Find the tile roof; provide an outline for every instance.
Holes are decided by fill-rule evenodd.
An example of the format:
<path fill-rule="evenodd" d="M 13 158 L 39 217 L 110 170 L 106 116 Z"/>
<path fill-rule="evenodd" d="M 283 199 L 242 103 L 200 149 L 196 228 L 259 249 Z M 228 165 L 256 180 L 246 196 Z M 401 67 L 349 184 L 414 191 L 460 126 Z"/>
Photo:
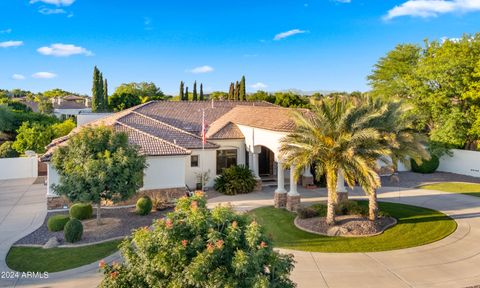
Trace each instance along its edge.
<path fill-rule="evenodd" d="M 69 135 L 56 139 L 47 147 L 48 151 L 41 157 L 41 161 L 48 161 L 57 146 L 67 144 L 68 138 L 75 134 L 84 127 L 107 126 L 113 127 L 117 131 L 127 133 L 131 143 L 139 146 L 141 151 L 147 155 L 185 155 L 191 153 L 190 149 L 202 149 L 201 131 L 202 123 L 202 111 L 205 111 L 205 120 L 208 126 L 207 139 L 243 139 L 244 137 L 237 125 L 245 125 L 277 131 L 289 132 L 293 130 L 294 124 L 291 118 L 291 109 L 281 108 L 268 102 L 224 101 L 182 101 L 178 102 L 168 101 L 151 101 L 122 111 L 75 128 Z M 207 141 L 204 148 L 209 149 L 219 148 L 218 145 Z"/>

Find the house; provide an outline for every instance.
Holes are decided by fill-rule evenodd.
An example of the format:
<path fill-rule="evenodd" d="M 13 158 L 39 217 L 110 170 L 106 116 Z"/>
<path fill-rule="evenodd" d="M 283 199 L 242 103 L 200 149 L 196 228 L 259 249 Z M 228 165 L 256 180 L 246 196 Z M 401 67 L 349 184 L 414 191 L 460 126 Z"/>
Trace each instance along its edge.
<path fill-rule="evenodd" d="M 82 113 L 86 113 L 91 112 L 91 100 L 89 97 L 85 97 L 73 95 L 68 95 L 61 97 L 56 97 L 51 99 L 53 105 L 54 111 L 54 115 L 59 118 L 66 117 L 76 116 Z"/>
<path fill-rule="evenodd" d="M 277 181 L 276 198 L 280 205 L 286 205 L 287 197 L 285 186 L 285 178 L 290 179 L 289 199 L 299 199 L 298 193 L 291 173 L 286 173 L 279 157 L 280 139 L 296 128 L 292 118 L 292 109 L 284 108 L 265 102 L 219 101 L 182 101 L 178 102 L 168 101 L 152 101 L 88 123 L 75 129 L 72 134 L 85 126 L 96 126 L 101 125 L 113 127 L 117 131 L 128 133 L 129 142 L 139 146 L 141 152 L 147 155 L 148 167 L 145 172 L 142 193 L 172 193 L 176 195 L 184 195 L 185 185 L 195 187 L 198 177 L 202 171 L 208 173 L 209 180 L 206 184 L 207 188 L 213 186 L 214 179 L 223 169 L 233 165 L 247 165 L 252 171 L 260 186 L 262 178 Z M 50 186 L 58 182 L 58 175 L 49 162 L 52 152 L 60 145 L 67 145 L 69 135 L 55 140 L 47 147 L 48 151 L 41 157 L 41 161 L 46 162 L 48 166 L 48 207 L 55 208 L 65 205 Z M 203 114 L 208 127 L 204 146 L 202 139 L 202 120 Z M 304 183 L 314 181 L 308 167 L 304 174 Z M 305 114 L 307 110 L 298 110 Z"/>

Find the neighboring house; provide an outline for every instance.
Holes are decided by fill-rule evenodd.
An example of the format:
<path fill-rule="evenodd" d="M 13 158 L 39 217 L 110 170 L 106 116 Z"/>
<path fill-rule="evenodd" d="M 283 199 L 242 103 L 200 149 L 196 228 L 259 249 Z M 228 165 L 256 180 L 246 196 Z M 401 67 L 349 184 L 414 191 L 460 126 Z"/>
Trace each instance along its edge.
<path fill-rule="evenodd" d="M 89 97 L 85 97 L 72 95 L 67 95 L 67 96 L 52 98 L 51 100 L 53 105 L 54 111 L 54 115 L 59 118 L 65 117 L 76 116 L 82 113 L 87 113 L 92 112 L 91 105 L 91 100 Z"/>
<path fill-rule="evenodd" d="M 278 183 L 277 192 L 286 193 L 284 185 L 285 173 L 278 156 L 280 144 L 279 140 L 294 129 L 295 125 L 291 117 L 292 110 L 276 106 L 265 102 L 201 101 L 187 102 L 152 101 L 111 115 L 82 126 L 109 126 L 118 131 L 127 133 L 130 143 L 138 145 L 142 153 L 146 154 L 148 166 L 145 172 L 143 191 L 151 191 L 161 193 L 174 191 L 179 194 L 183 194 L 187 185 L 194 188 L 197 182 L 197 177 L 202 171 L 209 172 L 210 179 L 206 186 L 211 187 L 215 178 L 223 169 L 233 165 L 248 165 L 260 183 L 261 177 Z M 48 163 L 48 185 L 49 209 L 65 205 L 56 196 L 50 185 L 57 183 L 59 176 L 49 163 L 53 151 L 60 145 L 68 145 L 68 136 L 54 140 L 48 147 L 48 151 L 41 157 L 41 161 Z M 206 135 L 207 140 L 202 150 L 202 112 L 208 127 Z M 291 182 L 290 194 L 297 195 L 296 184 Z M 304 176 L 311 179 L 310 169 L 306 169 Z M 71 132 L 76 133 L 81 126 Z"/>

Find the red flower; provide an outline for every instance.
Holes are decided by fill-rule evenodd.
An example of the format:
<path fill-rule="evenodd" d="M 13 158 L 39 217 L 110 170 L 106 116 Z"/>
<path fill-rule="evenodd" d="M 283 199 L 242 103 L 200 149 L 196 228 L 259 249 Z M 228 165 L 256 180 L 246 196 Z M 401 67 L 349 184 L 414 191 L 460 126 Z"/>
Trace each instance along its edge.
<path fill-rule="evenodd" d="M 198 202 L 196 201 L 192 201 L 191 204 L 191 209 L 195 211 L 196 209 L 197 211 L 198 206 Z"/>
<path fill-rule="evenodd" d="M 260 247 L 263 248 L 268 247 L 268 246 L 263 240 L 260 244 Z"/>
<path fill-rule="evenodd" d="M 165 222 L 166 227 L 169 229 L 171 229 L 173 227 L 173 223 L 171 219 L 167 219 Z"/>
<path fill-rule="evenodd" d="M 207 250 L 209 253 L 213 253 L 214 249 L 214 246 L 210 243 L 208 243 L 207 246 Z"/>
<path fill-rule="evenodd" d="M 103 259 L 101 261 L 100 259 L 98 266 L 100 267 L 98 268 L 103 268 L 106 264 L 106 263 Z"/>
<path fill-rule="evenodd" d="M 216 243 L 217 248 L 220 249 L 223 247 L 224 241 L 222 240 L 218 240 Z"/>
<path fill-rule="evenodd" d="M 183 247 L 186 247 L 188 242 L 188 240 L 185 240 L 185 239 L 181 241 Z"/>
<path fill-rule="evenodd" d="M 111 278 L 114 279 L 118 276 L 119 272 L 118 271 L 114 271 L 110 273 Z"/>

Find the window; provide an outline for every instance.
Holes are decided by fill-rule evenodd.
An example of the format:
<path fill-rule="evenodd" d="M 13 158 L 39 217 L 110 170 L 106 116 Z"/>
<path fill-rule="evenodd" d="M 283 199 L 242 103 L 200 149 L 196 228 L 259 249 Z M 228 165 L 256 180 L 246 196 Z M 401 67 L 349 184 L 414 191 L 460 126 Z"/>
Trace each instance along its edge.
<path fill-rule="evenodd" d="M 191 158 L 191 167 L 198 167 L 199 165 L 199 155 L 192 155 Z"/>
<path fill-rule="evenodd" d="M 216 174 L 221 174 L 222 170 L 226 168 L 228 168 L 234 165 L 237 165 L 237 151 L 236 149 L 232 149 L 230 150 L 218 150 L 217 153 L 217 163 Z"/>

